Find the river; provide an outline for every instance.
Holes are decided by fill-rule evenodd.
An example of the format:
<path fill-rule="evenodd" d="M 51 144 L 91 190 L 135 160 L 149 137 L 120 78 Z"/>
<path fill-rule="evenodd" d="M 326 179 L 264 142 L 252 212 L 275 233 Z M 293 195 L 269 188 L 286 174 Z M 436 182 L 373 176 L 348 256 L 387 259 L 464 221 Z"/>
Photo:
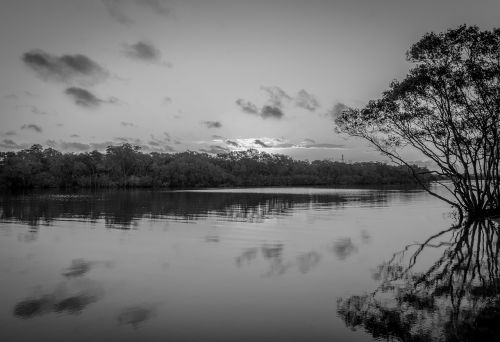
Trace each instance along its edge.
<path fill-rule="evenodd" d="M 396 252 L 452 226 L 451 207 L 419 189 L 253 188 L 173 191 L 134 190 L 66 193 L 62 192 L 40 192 L 0 196 L 0 341 L 353 341 L 371 341 L 381 337 L 362 324 L 347 325 L 346 312 L 339 309 L 344 299 L 374 291 L 380 285 L 382 268 Z M 418 259 L 423 270 L 440 257 L 441 249 L 435 248 Z M 431 326 L 429 333 L 438 339 L 444 336 Z"/>

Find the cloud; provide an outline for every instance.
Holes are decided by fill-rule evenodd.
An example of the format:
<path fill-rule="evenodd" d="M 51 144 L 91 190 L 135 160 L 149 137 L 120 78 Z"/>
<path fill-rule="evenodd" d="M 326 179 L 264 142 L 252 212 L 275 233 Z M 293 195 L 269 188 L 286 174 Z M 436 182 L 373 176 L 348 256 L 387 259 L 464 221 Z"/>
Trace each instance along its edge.
<path fill-rule="evenodd" d="M 122 121 L 121 123 L 120 121 L 120 125 L 124 127 L 135 127 L 135 124 L 131 122 L 126 122 Z"/>
<path fill-rule="evenodd" d="M 79 138 L 79 135 L 77 134 L 73 134 L 69 137 L 75 138 Z"/>
<path fill-rule="evenodd" d="M 225 143 L 230 146 L 236 147 L 240 147 L 240 146 L 236 141 L 230 140 L 226 140 Z"/>
<path fill-rule="evenodd" d="M 224 140 L 225 138 L 225 137 L 218 135 L 212 135 L 212 139 L 219 140 Z"/>
<path fill-rule="evenodd" d="M 315 97 L 314 96 L 303 89 L 297 93 L 297 94 L 295 98 L 295 105 L 298 107 L 303 108 L 310 111 L 314 111 L 319 107 L 319 103 Z"/>
<path fill-rule="evenodd" d="M 203 152 L 211 154 L 216 154 L 230 152 L 230 151 L 228 148 L 219 146 L 217 145 L 212 145 L 207 149 L 199 149 L 200 152 Z"/>
<path fill-rule="evenodd" d="M 84 107 L 91 108 L 99 106 L 104 101 L 95 96 L 94 94 L 89 91 L 82 88 L 74 87 L 70 87 L 65 90 L 65 94 L 66 94 L 72 98 L 76 104 Z"/>
<path fill-rule="evenodd" d="M 165 1 L 159 0 L 137 0 L 133 1 L 115 0 L 102 0 L 108 14 L 119 23 L 128 26 L 132 26 L 135 22 L 129 15 L 131 5 L 135 5 L 136 7 L 161 16 L 165 17 L 169 16 L 171 12 L 170 8 L 165 5 Z"/>
<path fill-rule="evenodd" d="M 283 116 L 284 115 L 282 111 L 279 107 L 275 107 L 266 105 L 266 106 L 263 107 L 260 113 L 260 116 L 264 119 L 270 118 L 281 119 Z"/>
<path fill-rule="evenodd" d="M 8 131 L 4 133 L 3 136 L 13 136 L 18 134 L 14 131 Z"/>
<path fill-rule="evenodd" d="M 162 102 L 164 105 L 168 105 L 172 103 L 173 102 L 172 98 L 171 98 L 167 96 L 165 96 Z"/>
<path fill-rule="evenodd" d="M 293 148 L 297 146 L 291 143 L 279 143 L 274 145 L 271 147 L 276 148 Z"/>
<path fill-rule="evenodd" d="M 94 84 L 104 79 L 108 76 L 108 72 L 97 63 L 88 57 L 82 54 L 55 56 L 38 49 L 23 54 L 22 59 L 27 66 L 37 73 L 39 77 L 45 80 L 55 81 L 68 83 L 69 82 L 79 82 L 85 84 Z"/>
<path fill-rule="evenodd" d="M 276 86 L 268 87 L 261 86 L 261 90 L 265 91 L 268 94 L 270 103 L 275 107 L 281 108 L 283 106 L 283 102 L 292 100 L 292 99 L 284 90 L 279 87 Z"/>
<path fill-rule="evenodd" d="M 308 144 L 312 144 L 316 143 L 316 141 L 312 139 L 308 138 L 304 138 L 304 143 Z"/>
<path fill-rule="evenodd" d="M 338 102 L 325 114 L 328 116 L 332 119 L 334 120 L 345 110 L 350 108 L 344 104 L 340 102 Z"/>
<path fill-rule="evenodd" d="M 218 121 L 203 121 L 202 124 L 203 124 L 208 128 L 221 128 L 222 126 L 222 124 Z"/>
<path fill-rule="evenodd" d="M 10 139 L 4 139 L 0 142 L 0 146 L 1 148 L 12 149 L 24 149 L 28 147 L 28 144 L 18 144 L 14 141 Z"/>
<path fill-rule="evenodd" d="M 238 99 L 237 101 L 236 99 L 236 104 L 240 107 L 243 112 L 250 114 L 258 114 L 259 112 L 259 111 L 256 105 L 248 101 L 246 101 L 242 99 Z"/>
<path fill-rule="evenodd" d="M 42 128 L 39 126 L 35 124 L 25 124 L 21 126 L 21 129 L 25 130 L 28 129 L 34 130 L 35 132 L 40 133 L 42 132 Z"/>
<path fill-rule="evenodd" d="M 129 57 L 140 60 L 148 62 L 159 62 L 161 58 L 161 54 L 160 50 L 155 47 L 152 42 L 144 41 L 140 41 L 134 44 L 126 44 L 125 47 L 124 53 Z"/>
<path fill-rule="evenodd" d="M 268 145 L 259 139 L 255 139 L 254 142 L 256 144 L 262 147 L 267 148 L 272 146 Z"/>

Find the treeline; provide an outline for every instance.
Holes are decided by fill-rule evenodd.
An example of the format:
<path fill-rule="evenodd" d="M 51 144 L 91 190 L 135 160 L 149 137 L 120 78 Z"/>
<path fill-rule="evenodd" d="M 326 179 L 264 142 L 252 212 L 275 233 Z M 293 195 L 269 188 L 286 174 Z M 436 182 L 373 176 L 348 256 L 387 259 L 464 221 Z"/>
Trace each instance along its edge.
<path fill-rule="evenodd" d="M 128 144 L 117 146 L 108 146 L 105 153 L 95 151 L 77 154 L 71 153 L 63 153 L 51 148 L 43 149 L 42 145 L 34 145 L 30 148 L 16 152 L 0 152 L 0 186 L 11 189 L 22 188 L 68 188 L 163 187 L 177 188 L 253 186 L 291 186 L 312 185 L 321 186 L 344 185 L 371 185 L 414 184 L 415 180 L 406 167 L 394 166 L 373 162 L 368 162 L 349 164 L 324 160 L 306 161 L 296 160 L 284 155 L 263 153 L 253 150 L 228 152 L 213 156 L 205 153 L 192 152 L 172 153 L 142 153 L 139 147 Z M 426 168 L 418 168 L 422 175 L 422 180 L 427 182 L 434 180 L 433 176 L 425 172 Z"/>

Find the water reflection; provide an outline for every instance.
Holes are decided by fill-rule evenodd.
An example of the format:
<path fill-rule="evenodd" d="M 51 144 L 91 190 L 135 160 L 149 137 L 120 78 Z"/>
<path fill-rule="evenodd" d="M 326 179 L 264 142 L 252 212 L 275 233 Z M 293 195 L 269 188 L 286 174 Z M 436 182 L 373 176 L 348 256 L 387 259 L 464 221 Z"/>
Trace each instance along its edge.
<path fill-rule="evenodd" d="M 130 325 L 134 328 L 137 329 L 140 325 L 144 323 L 150 319 L 156 316 L 156 307 L 152 305 L 140 305 L 136 306 L 127 307 L 122 309 L 117 316 L 117 322 L 121 325 Z"/>
<path fill-rule="evenodd" d="M 357 252 L 357 246 L 353 243 L 351 238 L 341 238 L 333 243 L 330 249 L 340 260 L 344 260 L 348 258 L 353 253 Z"/>
<path fill-rule="evenodd" d="M 263 260 L 266 261 L 268 266 L 266 271 L 262 275 L 265 277 L 277 276 L 285 274 L 288 270 L 295 270 L 302 274 L 308 273 L 316 267 L 323 258 L 323 252 L 315 250 L 301 253 L 294 257 L 284 257 L 284 243 L 265 243 L 259 248 L 246 248 L 235 260 L 236 265 L 240 268 L 249 265 L 259 257 L 259 251 Z M 345 239 L 346 240 L 352 243 L 350 237 Z"/>
<path fill-rule="evenodd" d="M 379 286 L 372 294 L 357 295 L 338 301 L 338 313 L 348 327 L 363 329 L 377 339 L 409 341 L 496 341 L 500 340 L 500 275 L 499 267 L 500 231 L 499 223 L 492 220 L 484 220 L 454 226 L 430 237 L 422 243 L 407 245 L 403 250 L 396 252 L 390 260 L 379 266 L 372 276 L 381 282 Z M 431 266 L 419 267 L 419 260 L 426 261 Z M 437 254 L 438 258 L 426 258 L 426 253 Z"/>
<path fill-rule="evenodd" d="M 42 225 L 51 225 L 55 220 L 74 219 L 95 222 L 103 219 L 107 227 L 126 229 L 135 227 L 142 218 L 178 220 L 188 221 L 204 219 L 210 216 L 232 221 L 261 222 L 271 217 L 290 215 L 295 210 L 304 210 L 336 207 L 340 209 L 349 206 L 386 206 L 389 197 L 394 198 L 394 194 L 386 191 L 378 191 L 362 190 L 358 191 L 336 190 L 314 193 L 280 193 L 278 188 L 275 193 L 256 193 L 216 192 L 131 191 L 85 192 L 78 194 L 65 195 L 45 193 L 22 196 L 1 196 L 0 201 L 0 220 L 5 222 L 16 221 L 35 227 Z M 401 196 L 411 197 L 412 192 L 401 192 Z"/>
<path fill-rule="evenodd" d="M 53 290 L 47 293 L 36 293 L 21 301 L 16 304 L 13 310 L 13 315 L 17 317 L 27 319 L 50 313 L 78 314 L 89 305 L 95 302 L 102 297 L 102 290 L 95 281 L 88 280 L 81 280 L 74 282 L 64 282 L 57 284 Z M 35 291 L 40 292 L 40 290 Z"/>

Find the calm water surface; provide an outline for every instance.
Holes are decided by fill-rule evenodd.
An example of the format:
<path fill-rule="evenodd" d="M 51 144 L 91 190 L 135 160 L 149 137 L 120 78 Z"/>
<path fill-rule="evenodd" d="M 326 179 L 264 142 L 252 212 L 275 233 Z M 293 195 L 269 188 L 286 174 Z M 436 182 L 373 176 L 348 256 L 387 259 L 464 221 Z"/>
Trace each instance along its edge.
<path fill-rule="evenodd" d="M 0 197 L 0 341 L 344 341 L 369 341 L 385 337 L 352 320 L 349 311 L 354 303 L 345 301 L 373 291 L 380 286 L 382 265 L 407 245 L 427 238 L 453 225 L 447 205 L 419 190 L 320 189 L 314 188 L 256 188 L 192 191 L 122 191 L 66 193 L 40 193 Z M 418 259 L 424 269 L 443 253 L 438 247 Z M 437 329 L 430 327 L 435 337 L 441 336 Z"/>

